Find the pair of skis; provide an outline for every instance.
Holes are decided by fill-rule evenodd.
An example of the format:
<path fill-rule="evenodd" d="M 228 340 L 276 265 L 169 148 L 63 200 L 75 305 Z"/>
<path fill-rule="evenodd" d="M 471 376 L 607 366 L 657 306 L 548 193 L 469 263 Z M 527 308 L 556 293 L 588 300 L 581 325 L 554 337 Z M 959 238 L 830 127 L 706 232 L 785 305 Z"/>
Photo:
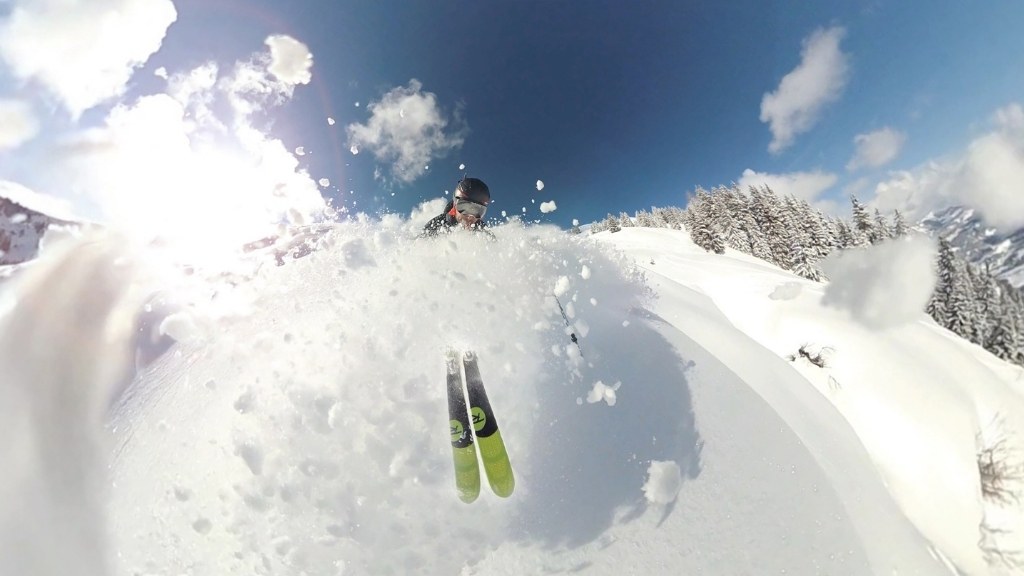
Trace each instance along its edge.
<path fill-rule="evenodd" d="M 447 388 L 451 435 L 457 492 L 462 502 L 471 503 L 480 495 L 481 478 L 477 457 L 477 445 L 488 481 L 494 493 L 501 497 L 509 497 L 514 489 L 514 477 L 507 452 L 485 391 L 475 352 L 467 351 L 461 354 L 456 349 L 450 349 L 446 352 Z M 465 375 L 465 390 L 463 386 L 463 371 Z"/>

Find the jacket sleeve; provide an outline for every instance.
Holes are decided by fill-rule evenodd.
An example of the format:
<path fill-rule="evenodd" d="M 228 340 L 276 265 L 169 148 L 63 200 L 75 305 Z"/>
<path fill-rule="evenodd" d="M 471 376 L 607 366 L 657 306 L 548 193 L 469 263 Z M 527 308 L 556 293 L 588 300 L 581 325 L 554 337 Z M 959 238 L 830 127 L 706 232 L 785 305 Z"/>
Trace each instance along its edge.
<path fill-rule="evenodd" d="M 441 214 L 433 218 L 425 225 L 420 237 L 428 237 L 437 236 L 445 227 L 445 214 Z"/>

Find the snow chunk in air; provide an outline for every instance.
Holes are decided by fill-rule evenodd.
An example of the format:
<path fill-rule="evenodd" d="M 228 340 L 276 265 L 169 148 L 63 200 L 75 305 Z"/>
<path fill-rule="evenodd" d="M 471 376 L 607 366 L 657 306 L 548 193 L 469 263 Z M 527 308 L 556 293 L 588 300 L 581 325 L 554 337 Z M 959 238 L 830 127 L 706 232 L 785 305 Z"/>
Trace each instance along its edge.
<path fill-rule="evenodd" d="M 305 44 L 287 35 L 272 35 L 265 40 L 265 44 L 269 47 L 271 54 L 271 61 L 268 69 L 278 80 L 289 85 L 308 84 L 311 80 L 311 74 L 310 70 L 313 64 L 313 57 L 308 48 Z"/>
<path fill-rule="evenodd" d="M 653 504 L 670 504 L 675 500 L 682 486 L 682 475 L 678 464 L 674 461 L 652 461 L 648 469 L 648 479 L 643 488 L 647 501 Z"/>
<path fill-rule="evenodd" d="M 557 208 L 555 201 L 551 201 L 547 202 L 542 202 L 540 207 L 541 213 L 549 213 L 555 211 Z"/>
<path fill-rule="evenodd" d="M 179 312 L 168 316 L 162 321 L 159 327 L 160 334 L 166 335 L 179 342 L 194 342 L 202 339 L 202 331 L 192 315 L 184 312 Z"/>
<path fill-rule="evenodd" d="M 568 276 L 560 276 L 557 281 L 553 291 L 556 297 L 565 294 L 568 290 L 570 286 L 570 282 Z"/>
<path fill-rule="evenodd" d="M 617 400 L 616 392 L 621 387 L 621 382 L 617 382 L 612 385 L 607 385 L 600 381 L 597 381 L 587 396 L 587 402 L 592 404 L 603 401 L 609 406 L 614 406 Z"/>
<path fill-rule="evenodd" d="M 931 240 L 921 237 L 890 241 L 859 250 L 847 250 L 826 258 L 820 266 L 830 280 L 822 300 L 823 304 L 848 311 L 856 321 L 872 329 L 887 329 L 917 320 L 925 308 L 936 283 L 936 274 L 933 268 L 937 251 Z"/>
<path fill-rule="evenodd" d="M 539 180 L 537 180 L 536 185 L 536 189 L 539 191 L 543 190 L 544 186 L 544 185 L 543 181 Z"/>

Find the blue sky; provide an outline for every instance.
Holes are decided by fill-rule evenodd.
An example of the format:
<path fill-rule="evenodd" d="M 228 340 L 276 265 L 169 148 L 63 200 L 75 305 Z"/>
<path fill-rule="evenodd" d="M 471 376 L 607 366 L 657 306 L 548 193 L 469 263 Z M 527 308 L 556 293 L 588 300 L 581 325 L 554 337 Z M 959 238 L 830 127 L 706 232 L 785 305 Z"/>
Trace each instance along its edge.
<path fill-rule="evenodd" d="M 7 48 L 0 97 L 31 101 L 40 135 L 14 148 L 0 149 L 0 177 L 58 197 L 77 186 L 50 172 L 42 176 L 55 141 L 105 123 L 117 102 L 130 106 L 141 96 L 166 90 L 167 82 L 153 73 L 163 67 L 172 77 L 213 61 L 224 71 L 264 49 L 268 35 L 286 35 L 302 43 L 312 55 L 311 80 L 296 82 L 281 105 L 262 106 L 249 123 L 290 150 L 313 180 L 329 179 L 321 192 L 353 211 L 408 213 L 415 205 L 449 191 L 461 174 L 459 166 L 490 183 L 497 209 L 564 226 L 652 206 L 681 205 L 696 186 L 765 182 L 831 210 L 843 211 L 851 191 L 881 207 L 921 212 L 939 203 L 964 199 L 960 190 L 987 187 L 977 173 L 1024 174 L 1024 133 L 1017 118 L 1024 95 L 1023 4 L 1006 0 L 983 3 L 903 1 L 814 2 L 512 1 L 373 2 L 233 0 L 177 0 L 174 17 L 153 54 L 138 59 L 123 92 L 84 110 L 77 120 L 45 84 L 13 63 L 22 53 Z M 1009 190 L 978 194 L 989 213 L 1024 210 Z M 395 172 L 396 154 L 373 154 L 384 142 L 407 150 L 407 161 L 429 167 Z M 389 96 L 410 116 L 385 122 Z M 995 155 L 986 144 L 1009 155 L 991 171 L 986 162 Z M 170 0 L 115 0 L 122 5 L 168 4 Z M 421 133 L 402 133 L 403 121 L 422 121 Z M 554 200 L 558 210 L 542 214 L 539 203 Z M 9 23 L 23 0 L 15 0 L 5 16 Z"/>

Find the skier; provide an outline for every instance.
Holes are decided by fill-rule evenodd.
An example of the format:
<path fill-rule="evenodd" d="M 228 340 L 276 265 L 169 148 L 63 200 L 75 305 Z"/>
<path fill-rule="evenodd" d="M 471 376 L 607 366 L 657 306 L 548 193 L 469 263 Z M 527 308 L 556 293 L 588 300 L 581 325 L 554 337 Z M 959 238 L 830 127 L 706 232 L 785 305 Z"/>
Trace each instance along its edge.
<path fill-rule="evenodd" d="M 483 218 L 486 213 L 491 198 L 488 186 L 481 179 L 464 177 L 458 184 L 455 191 L 453 200 L 449 201 L 445 207 L 443 213 L 431 219 L 425 226 L 421 236 L 436 236 L 442 232 L 449 233 L 458 225 L 470 230 L 483 231 L 490 236 L 490 232 L 484 229 L 486 224 Z"/>

